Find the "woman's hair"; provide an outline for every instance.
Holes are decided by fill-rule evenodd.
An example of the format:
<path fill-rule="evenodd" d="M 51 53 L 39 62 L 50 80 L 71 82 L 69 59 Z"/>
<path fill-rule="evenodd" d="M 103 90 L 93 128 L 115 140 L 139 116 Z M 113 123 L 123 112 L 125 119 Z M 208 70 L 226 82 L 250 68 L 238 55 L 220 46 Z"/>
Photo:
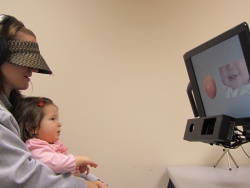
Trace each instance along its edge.
<path fill-rule="evenodd" d="M 14 17 L 13 16 L 9 16 L 8 20 L 5 23 L 1 24 L 0 31 L 0 37 L 6 40 L 6 41 L 11 40 L 18 40 L 16 37 L 16 35 L 18 31 L 22 31 L 22 32 L 32 36 L 36 38 L 35 34 L 30 30 L 26 28 L 22 22 L 18 20 Z M 10 94 L 10 98 L 9 99 L 10 103 L 14 105 L 22 96 L 19 90 L 12 90 Z M 3 76 L 1 71 L 0 73 L 0 90 L 1 92 L 5 92 L 5 90 L 3 82 Z"/>
<path fill-rule="evenodd" d="M 20 21 L 15 18 L 16 17 L 10 16 L 9 15 L 9 19 L 6 22 L 1 25 L 0 36 L 6 40 L 17 40 L 16 37 L 16 33 L 19 31 L 21 31 L 27 34 L 34 36 L 36 38 L 35 34 L 30 30 L 26 28 L 24 24 Z"/>
<path fill-rule="evenodd" d="M 44 116 L 44 108 L 45 106 L 50 104 L 54 104 L 52 100 L 48 98 L 42 97 L 25 97 L 21 99 L 20 99 L 13 109 L 13 115 L 19 125 L 21 133 L 21 139 L 25 142 L 29 139 L 35 137 L 35 130 L 40 128 L 40 124 Z"/>

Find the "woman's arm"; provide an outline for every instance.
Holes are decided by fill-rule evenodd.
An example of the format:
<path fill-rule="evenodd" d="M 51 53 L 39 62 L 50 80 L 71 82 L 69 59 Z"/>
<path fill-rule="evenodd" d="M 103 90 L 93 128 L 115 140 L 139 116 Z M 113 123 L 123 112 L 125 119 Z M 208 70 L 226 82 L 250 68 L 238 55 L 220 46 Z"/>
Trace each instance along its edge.
<path fill-rule="evenodd" d="M 86 180 L 93 182 L 100 185 L 101 187 L 102 188 L 108 188 L 108 185 L 104 183 L 101 179 L 97 177 L 93 174 L 90 174 L 82 173 L 81 176 L 82 177 Z"/>

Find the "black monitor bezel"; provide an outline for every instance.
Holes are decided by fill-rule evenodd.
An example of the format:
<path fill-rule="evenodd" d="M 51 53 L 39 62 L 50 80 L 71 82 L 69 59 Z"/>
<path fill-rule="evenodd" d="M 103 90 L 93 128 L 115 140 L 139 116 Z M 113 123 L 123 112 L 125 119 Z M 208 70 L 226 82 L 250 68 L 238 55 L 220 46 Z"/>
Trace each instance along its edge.
<path fill-rule="evenodd" d="M 240 40 L 240 42 L 245 59 L 247 67 L 249 73 L 250 67 L 250 35 L 248 25 L 246 22 L 244 22 L 240 24 L 206 42 L 191 50 L 187 52 L 183 55 L 186 67 L 192 88 L 192 91 L 196 105 L 199 117 L 207 117 L 205 110 L 199 90 L 198 84 L 196 79 L 194 69 L 192 64 L 191 57 L 222 42 L 234 36 L 238 35 Z"/>

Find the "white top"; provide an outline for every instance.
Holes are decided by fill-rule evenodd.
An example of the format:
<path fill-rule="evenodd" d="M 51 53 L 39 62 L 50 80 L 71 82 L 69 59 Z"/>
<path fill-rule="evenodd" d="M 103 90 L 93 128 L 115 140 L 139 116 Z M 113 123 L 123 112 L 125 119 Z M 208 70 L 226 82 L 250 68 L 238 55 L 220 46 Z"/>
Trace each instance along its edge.
<path fill-rule="evenodd" d="M 167 172 L 171 180 L 175 186 L 175 188 L 250 188 L 250 166 L 240 166 L 239 168 L 233 167 L 231 171 L 225 167 L 218 167 L 214 168 L 213 166 L 167 166 Z"/>
<path fill-rule="evenodd" d="M 250 84 L 246 84 L 248 85 L 245 85 L 235 89 L 233 89 L 230 87 L 226 87 L 225 90 L 226 94 L 226 98 L 229 98 L 242 96 L 248 94 L 250 94 Z"/>

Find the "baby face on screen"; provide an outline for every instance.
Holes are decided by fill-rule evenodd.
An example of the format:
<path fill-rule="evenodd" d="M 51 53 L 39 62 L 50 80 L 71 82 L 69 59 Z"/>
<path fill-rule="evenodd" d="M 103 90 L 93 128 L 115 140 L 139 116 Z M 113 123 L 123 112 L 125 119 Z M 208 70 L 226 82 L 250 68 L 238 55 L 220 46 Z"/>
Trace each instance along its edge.
<path fill-rule="evenodd" d="M 234 89 L 238 88 L 242 86 L 250 83 L 249 80 L 249 75 L 247 67 L 244 59 L 240 59 L 230 64 L 227 64 L 221 67 L 219 67 L 220 76 L 223 83 L 225 85 Z"/>

